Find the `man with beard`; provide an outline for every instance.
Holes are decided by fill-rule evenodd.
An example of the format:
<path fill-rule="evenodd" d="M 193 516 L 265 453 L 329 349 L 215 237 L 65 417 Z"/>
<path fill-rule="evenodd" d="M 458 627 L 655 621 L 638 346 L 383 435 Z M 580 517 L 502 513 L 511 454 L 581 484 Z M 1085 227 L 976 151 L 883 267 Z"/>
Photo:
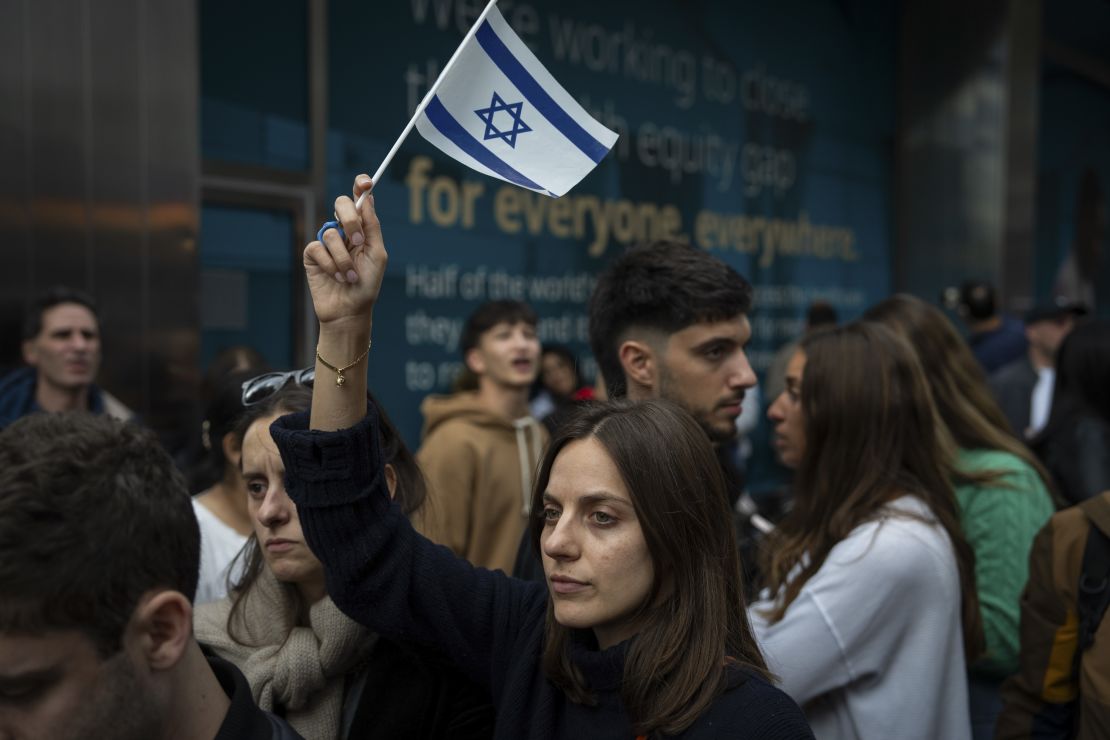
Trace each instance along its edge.
<path fill-rule="evenodd" d="M 199 530 L 182 476 L 148 432 L 107 417 L 82 414 L 35 414 L 17 421 L 0 434 L 0 738 L 7 740 L 55 740 L 78 738 L 221 740 L 300 737 L 282 721 L 257 709 L 244 676 L 229 663 L 205 653 L 192 635 L 192 602 L 199 571 Z"/>
<path fill-rule="evenodd" d="M 693 416 L 719 450 L 737 437 L 736 419 L 740 415 L 746 391 L 754 386 L 757 378 L 743 350 L 752 335 L 747 314 L 751 309 L 752 289 L 746 279 L 726 264 L 699 249 L 678 242 L 660 241 L 630 248 L 600 275 L 589 304 L 589 325 L 591 346 L 611 397 L 638 400 L 661 397 L 678 404 Z M 741 493 L 737 485 L 730 492 L 733 505 Z"/>
<path fill-rule="evenodd" d="M 637 400 L 662 398 L 675 402 L 693 416 L 716 447 L 719 459 L 730 483 L 730 504 L 735 507 L 744 487 L 728 453 L 728 444 L 737 437 L 736 421 L 741 412 L 746 391 L 754 386 L 757 379 L 744 351 L 752 333 L 747 314 L 751 309 L 752 289 L 747 280 L 728 265 L 701 250 L 680 242 L 659 241 L 630 248 L 600 275 L 589 304 L 590 344 L 605 381 L 609 397 Z M 525 577 L 538 576 L 536 557 L 524 547 L 519 550 L 514 575 Z M 740 538 L 743 555 L 750 541 L 749 532 Z M 754 559 L 742 556 L 746 566 Z"/>

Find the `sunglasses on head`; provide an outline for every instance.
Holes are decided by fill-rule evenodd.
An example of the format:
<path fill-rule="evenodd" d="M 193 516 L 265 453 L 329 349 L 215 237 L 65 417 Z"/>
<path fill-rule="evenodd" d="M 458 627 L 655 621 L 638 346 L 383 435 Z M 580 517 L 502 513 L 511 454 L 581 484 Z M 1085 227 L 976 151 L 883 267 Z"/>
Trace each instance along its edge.
<path fill-rule="evenodd" d="M 283 372 L 271 372 L 247 380 L 242 383 L 242 393 L 241 402 L 244 407 L 259 403 L 276 393 L 291 382 L 309 388 L 314 384 L 315 367 L 311 366 L 303 369 Z"/>

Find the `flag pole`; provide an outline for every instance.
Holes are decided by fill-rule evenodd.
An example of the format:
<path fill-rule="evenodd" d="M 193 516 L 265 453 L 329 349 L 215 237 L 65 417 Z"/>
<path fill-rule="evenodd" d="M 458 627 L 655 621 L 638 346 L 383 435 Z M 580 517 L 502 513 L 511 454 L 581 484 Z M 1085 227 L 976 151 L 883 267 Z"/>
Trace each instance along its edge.
<path fill-rule="evenodd" d="M 491 0 L 476 20 L 423 99 L 405 128 L 390 150 L 372 178 L 372 187 L 377 185 L 379 180 L 404 141 L 410 133 L 449 71 L 453 68 L 460 54 L 485 19 L 491 9 L 495 7 L 497 0 Z M 363 201 L 370 191 L 365 191 L 358 199 L 356 203 L 356 209 L 360 208 Z"/>

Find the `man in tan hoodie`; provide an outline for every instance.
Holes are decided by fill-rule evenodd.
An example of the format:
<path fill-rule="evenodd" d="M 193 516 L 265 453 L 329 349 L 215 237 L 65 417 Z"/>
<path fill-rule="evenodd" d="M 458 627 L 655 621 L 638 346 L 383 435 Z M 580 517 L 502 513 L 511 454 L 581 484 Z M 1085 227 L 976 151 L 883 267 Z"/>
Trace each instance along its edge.
<path fill-rule="evenodd" d="M 547 440 L 546 431 L 529 415 L 528 394 L 539 370 L 540 344 L 536 331 L 537 315 L 528 305 L 517 301 L 491 301 L 480 306 L 469 318 L 460 337 L 460 349 L 467 369 L 477 380 L 477 390 L 463 391 L 450 396 L 429 396 L 421 406 L 425 420 L 422 445 L 416 455 L 427 480 L 429 493 L 418 526 L 427 537 L 448 547 L 475 565 L 510 572 L 527 518 L 534 473 Z"/>

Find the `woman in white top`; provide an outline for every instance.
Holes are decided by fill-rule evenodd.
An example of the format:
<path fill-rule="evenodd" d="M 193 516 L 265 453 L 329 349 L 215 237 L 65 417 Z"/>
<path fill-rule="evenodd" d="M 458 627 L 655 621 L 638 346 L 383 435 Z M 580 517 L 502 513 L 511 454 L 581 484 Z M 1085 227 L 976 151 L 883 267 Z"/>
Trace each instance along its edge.
<path fill-rule="evenodd" d="M 206 409 L 203 430 L 203 441 L 214 482 L 210 487 L 196 495 L 192 500 L 201 533 L 201 563 L 195 605 L 217 601 L 227 594 L 228 578 L 236 558 L 253 530 L 247 504 L 247 490 L 240 471 L 240 443 L 234 432 L 235 425 L 243 410 L 241 399 L 243 382 L 259 374 L 249 369 L 228 374 L 219 382 Z"/>
<path fill-rule="evenodd" d="M 780 677 L 783 689 L 802 706 L 818 738 L 879 738 L 959 740 L 970 737 L 965 665 L 982 650 L 982 631 L 974 580 L 974 557 L 962 533 L 947 469 L 953 445 L 938 417 L 924 374 L 911 347 L 888 329 L 871 323 L 857 323 L 806 337 L 787 366 L 784 390 L 767 413 L 775 425 L 775 443 L 783 463 L 796 469 L 794 509 L 766 543 L 762 568 L 767 587 L 750 612 L 771 670 Z"/>

